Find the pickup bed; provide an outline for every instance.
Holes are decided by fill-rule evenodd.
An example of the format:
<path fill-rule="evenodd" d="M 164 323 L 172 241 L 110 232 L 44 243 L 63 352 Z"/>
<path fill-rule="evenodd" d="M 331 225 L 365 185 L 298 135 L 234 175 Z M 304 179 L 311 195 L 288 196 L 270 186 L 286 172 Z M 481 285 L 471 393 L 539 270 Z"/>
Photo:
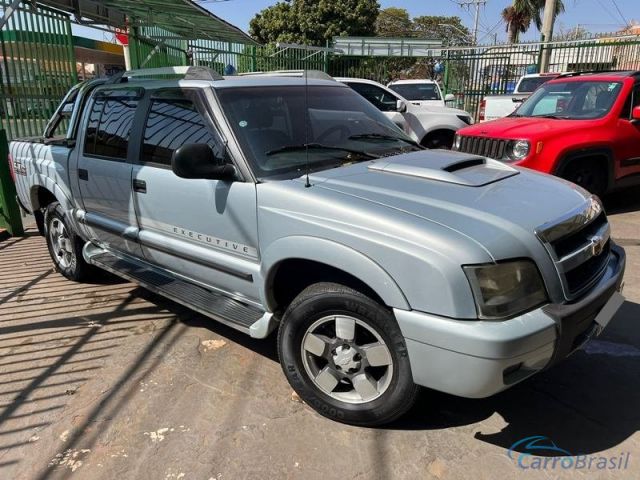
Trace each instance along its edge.
<path fill-rule="evenodd" d="M 16 140 L 10 146 L 20 203 L 37 217 L 56 269 L 76 282 L 90 278 L 95 268 L 105 269 L 258 339 L 278 330 L 278 353 L 284 374 L 303 400 L 325 417 L 357 425 L 379 425 L 392 421 L 412 407 L 420 385 L 466 397 L 485 397 L 505 389 L 560 361 L 604 329 L 620 305 L 626 253 L 611 240 L 608 220 L 598 199 L 558 179 L 519 169 L 485 157 L 420 147 L 364 98 L 333 79 L 266 76 L 223 78 L 208 69 L 190 67 L 128 72 L 121 77 L 79 84 L 66 96 L 41 139 Z"/>
<path fill-rule="evenodd" d="M 479 122 L 491 121 L 508 116 L 512 113 L 539 87 L 548 81 L 555 78 L 560 74 L 550 73 L 543 74 L 529 74 L 521 77 L 512 93 L 504 95 L 490 95 L 483 98 L 480 105 L 478 116 Z"/>

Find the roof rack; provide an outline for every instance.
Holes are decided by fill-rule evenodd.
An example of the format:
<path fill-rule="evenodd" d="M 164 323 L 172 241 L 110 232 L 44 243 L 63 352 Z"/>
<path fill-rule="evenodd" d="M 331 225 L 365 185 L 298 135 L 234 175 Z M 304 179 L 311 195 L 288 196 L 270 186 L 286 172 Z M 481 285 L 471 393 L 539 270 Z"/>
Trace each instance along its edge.
<path fill-rule="evenodd" d="M 304 77 L 306 71 L 308 79 L 336 81 L 333 77 L 322 71 L 318 70 L 277 70 L 279 71 L 256 72 L 252 72 L 239 74 L 239 76 L 260 76 L 283 77 L 294 77 L 299 78 Z"/>
<path fill-rule="evenodd" d="M 639 74 L 640 72 L 636 72 L 631 70 L 603 70 L 599 71 L 593 70 L 594 71 L 589 71 L 569 72 L 561 74 L 558 78 L 565 78 L 576 77 L 584 75 L 601 74 L 605 75 L 608 74 L 618 74 L 622 75 L 626 74 L 626 76 L 633 76 Z"/>
<path fill-rule="evenodd" d="M 184 80 L 193 80 L 216 81 L 225 80 L 222 76 L 215 71 L 207 67 L 193 66 L 180 66 L 178 67 L 168 67 L 144 69 L 125 71 L 114 76 L 106 83 L 111 84 L 124 83 L 131 79 L 138 77 L 143 77 L 178 76 L 182 76 Z"/>

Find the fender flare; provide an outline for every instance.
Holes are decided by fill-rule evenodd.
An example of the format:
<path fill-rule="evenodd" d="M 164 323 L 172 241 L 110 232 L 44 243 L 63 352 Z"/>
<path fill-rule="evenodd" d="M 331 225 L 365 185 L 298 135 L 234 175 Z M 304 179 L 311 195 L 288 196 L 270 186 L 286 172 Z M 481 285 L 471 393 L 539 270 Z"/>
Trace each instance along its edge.
<path fill-rule="evenodd" d="M 606 158 L 608 174 L 608 189 L 611 189 L 615 183 L 615 157 L 613 151 L 610 147 L 603 146 L 601 147 L 589 147 L 577 150 L 571 150 L 563 153 L 557 163 L 553 171 L 556 176 L 561 178 L 568 164 L 573 161 L 580 158 L 598 156 Z"/>
<path fill-rule="evenodd" d="M 30 179 L 31 187 L 30 186 L 29 194 L 31 205 L 34 211 L 40 208 L 37 192 L 39 187 L 43 188 L 52 193 L 65 211 L 69 211 L 74 208 L 71 200 L 57 183 L 52 180 L 51 178 L 41 174 L 31 175 Z"/>
<path fill-rule="evenodd" d="M 406 310 L 410 309 L 409 303 L 393 278 L 377 263 L 365 255 L 351 248 L 339 243 L 315 237 L 301 236 L 291 236 L 277 240 L 267 247 L 263 253 L 261 267 L 263 282 L 260 288 L 260 295 L 264 303 L 271 306 L 270 296 L 267 291 L 280 263 L 287 260 L 300 259 L 313 261 L 333 267 L 346 272 L 357 278 L 372 289 L 384 302 L 388 307 Z"/>

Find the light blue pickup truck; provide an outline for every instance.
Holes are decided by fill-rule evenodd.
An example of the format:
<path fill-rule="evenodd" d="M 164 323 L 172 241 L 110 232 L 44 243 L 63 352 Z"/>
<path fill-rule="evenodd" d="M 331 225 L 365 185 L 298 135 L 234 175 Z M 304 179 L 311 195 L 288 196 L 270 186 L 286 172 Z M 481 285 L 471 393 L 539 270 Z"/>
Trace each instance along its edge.
<path fill-rule="evenodd" d="M 303 78 L 268 76 L 223 78 L 203 67 L 131 71 L 117 78 L 80 84 L 69 92 L 41 138 L 13 141 L 9 147 L 21 205 L 35 215 L 57 270 L 74 281 L 86 280 L 96 266 L 114 273 L 254 337 L 265 338 L 278 329 L 278 349 L 284 374 L 302 399 L 321 414 L 344 423 L 378 426 L 396 419 L 413 405 L 419 385 L 465 397 L 487 397 L 559 362 L 603 330 L 620 306 L 626 253 L 611 240 L 609 224 L 599 200 L 565 181 L 477 156 L 441 150 L 423 150 L 363 97 L 339 83 L 312 73 Z"/>

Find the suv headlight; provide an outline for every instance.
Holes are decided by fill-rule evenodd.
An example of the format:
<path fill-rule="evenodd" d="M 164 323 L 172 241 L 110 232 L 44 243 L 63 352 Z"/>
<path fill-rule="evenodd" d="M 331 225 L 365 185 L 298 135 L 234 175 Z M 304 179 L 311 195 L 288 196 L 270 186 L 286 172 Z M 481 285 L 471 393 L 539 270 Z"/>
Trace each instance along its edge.
<path fill-rule="evenodd" d="M 483 319 L 504 319 L 529 310 L 547 301 L 547 294 L 541 276 L 535 263 L 529 260 L 518 260 L 493 264 L 469 266 L 463 267 L 472 289 L 479 317 Z"/>
<path fill-rule="evenodd" d="M 510 141 L 507 151 L 508 156 L 511 160 L 515 161 L 519 161 L 525 159 L 529 154 L 531 149 L 531 145 L 529 141 L 523 140 Z"/>
<path fill-rule="evenodd" d="M 459 151 L 461 146 L 461 140 L 462 140 L 460 135 L 456 134 L 454 137 L 453 149 L 457 151 Z"/>

